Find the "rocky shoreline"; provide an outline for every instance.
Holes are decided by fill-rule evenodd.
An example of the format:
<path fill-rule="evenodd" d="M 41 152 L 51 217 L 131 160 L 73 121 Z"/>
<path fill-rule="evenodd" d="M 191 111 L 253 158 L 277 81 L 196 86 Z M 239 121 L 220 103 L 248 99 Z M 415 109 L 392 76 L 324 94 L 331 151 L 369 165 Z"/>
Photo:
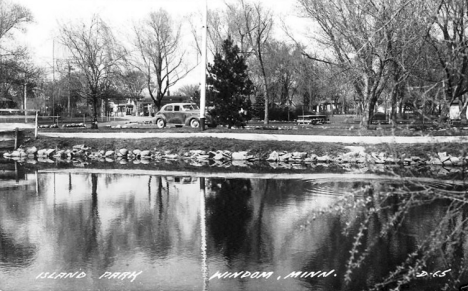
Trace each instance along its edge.
<path fill-rule="evenodd" d="M 439 152 L 433 155 L 428 155 L 429 158 L 423 158 L 416 156 L 394 156 L 384 152 L 374 153 L 366 153 L 365 147 L 361 146 L 345 146 L 348 152 L 337 155 L 319 155 L 309 152 L 296 152 L 274 151 L 252 154 L 248 151 L 237 151 L 233 152 L 225 150 L 210 151 L 198 150 L 189 150 L 182 153 L 175 153 L 169 150 L 163 151 L 139 149 L 129 149 L 123 148 L 116 150 L 96 150 L 81 144 L 68 149 L 48 148 L 39 149 L 34 146 L 25 148 L 20 148 L 14 151 L 4 153 L 3 157 L 8 159 L 23 160 L 36 160 L 40 162 L 51 158 L 61 160 L 67 160 L 72 161 L 76 159 L 84 160 L 107 161 L 139 161 L 143 162 L 156 161 L 172 161 L 176 160 L 195 161 L 201 162 L 206 161 L 229 162 L 237 163 L 242 162 L 246 163 L 263 161 L 266 162 L 294 164 L 321 163 L 348 164 L 372 164 L 395 165 L 417 166 L 428 165 L 435 165 L 455 167 L 465 167 L 468 163 L 468 156 L 453 156 L 444 152 Z"/>

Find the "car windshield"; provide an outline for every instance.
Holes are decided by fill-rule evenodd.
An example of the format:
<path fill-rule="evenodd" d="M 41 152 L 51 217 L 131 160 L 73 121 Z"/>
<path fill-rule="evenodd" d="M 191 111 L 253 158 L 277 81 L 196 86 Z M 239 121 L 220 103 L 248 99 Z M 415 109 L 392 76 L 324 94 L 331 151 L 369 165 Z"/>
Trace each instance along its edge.
<path fill-rule="evenodd" d="M 186 110 L 194 110 L 198 109 L 198 106 L 195 104 L 185 104 L 187 105 L 183 105 L 183 109 Z"/>

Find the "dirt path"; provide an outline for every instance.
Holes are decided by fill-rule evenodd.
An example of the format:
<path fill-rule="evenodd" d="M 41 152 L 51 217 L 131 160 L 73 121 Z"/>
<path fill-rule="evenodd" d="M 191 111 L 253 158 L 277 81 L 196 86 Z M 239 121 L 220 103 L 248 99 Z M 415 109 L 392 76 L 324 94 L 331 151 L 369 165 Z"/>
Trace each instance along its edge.
<path fill-rule="evenodd" d="M 468 136 L 437 136 L 433 137 L 427 136 L 385 136 L 381 137 L 369 136 L 331 136 L 309 135 L 286 135 L 238 133 L 207 133 L 203 132 L 197 133 L 75 133 L 43 132 L 38 135 L 45 137 L 80 138 L 91 138 L 95 139 L 100 138 L 138 139 L 147 138 L 181 138 L 204 137 L 220 138 L 244 140 L 267 141 L 286 141 L 309 142 L 315 143 L 324 142 L 351 144 L 375 144 L 390 143 L 407 144 L 430 143 L 468 143 Z"/>

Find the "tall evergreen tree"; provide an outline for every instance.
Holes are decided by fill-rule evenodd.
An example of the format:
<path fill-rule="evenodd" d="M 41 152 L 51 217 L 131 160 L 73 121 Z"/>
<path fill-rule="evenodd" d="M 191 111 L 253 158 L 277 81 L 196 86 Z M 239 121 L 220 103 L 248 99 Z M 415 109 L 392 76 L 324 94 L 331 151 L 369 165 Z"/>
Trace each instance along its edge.
<path fill-rule="evenodd" d="M 208 64 L 208 74 L 207 83 L 212 86 L 213 94 L 214 108 L 210 113 L 219 125 L 227 125 L 229 129 L 233 126 L 244 126 L 246 121 L 250 115 L 250 109 L 251 103 L 249 98 L 253 90 L 253 84 L 249 78 L 247 71 L 248 67 L 245 62 L 244 58 L 240 53 L 238 46 L 233 44 L 232 40 L 229 38 L 223 42 L 221 53 L 215 53 L 213 65 Z"/>

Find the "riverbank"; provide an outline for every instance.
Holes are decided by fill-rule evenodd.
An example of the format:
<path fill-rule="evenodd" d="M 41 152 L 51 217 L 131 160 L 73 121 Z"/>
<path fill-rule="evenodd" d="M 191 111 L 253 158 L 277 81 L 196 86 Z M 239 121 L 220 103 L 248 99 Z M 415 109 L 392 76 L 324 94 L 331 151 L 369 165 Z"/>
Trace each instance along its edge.
<path fill-rule="evenodd" d="M 366 144 L 361 142 L 353 143 L 344 138 L 335 138 L 341 142 L 327 142 L 323 139 L 309 142 L 274 140 L 237 140 L 226 138 L 200 137 L 170 138 L 145 138 L 145 135 L 140 135 L 139 138 L 90 138 L 41 137 L 36 140 L 30 139 L 23 143 L 21 147 L 51 148 L 61 150 L 71 149 L 74 145 L 85 145 L 93 150 L 114 151 L 125 148 L 131 150 L 148 150 L 165 152 L 169 151 L 174 154 L 182 154 L 191 150 L 214 151 L 246 151 L 253 155 L 265 155 L 272 151 L 283 152 L 302 152 L 313 153 L 317 155 L 326 155 L 335 156 L 349 152 L 348 146 L 352 145 L 363 147 L 366 153 L 378 152 L 397 157 L 416 156 L 423 158 L 428 158 L 432 155 L 442 152 L 452 155 L 466 156 L 468 152 L 468 144 L 453 142 L 433 142 L 427 141 L 423 143 L 376 143 Z"/>
<path fill-rule="evenodd" d="M 155 129 L 150 130 L 140 128 L 125 128 L 101 130 L 97 131 L 86 129 L 51 129 L 40 132 L 38 139 L 26 138 L 22 145 L 22 149 L 33 148 L 43 157 L 72 159 L 77 156 L 99 160 L 104 158 L 113 159 L 138 160 L 142 158 L 139 152 L 145 152 L 145 159 L 154 160 L 170 160 L 185 159 L 227 161 L 235 160 L 298 163 L 322 162 L 343 164 L 348 163 L 410 164 L 418 165 L 423 164 L 464 166 L 468 160 L 468 137 L 461 135 L 434 136 L 430 134 L 406 136 L 384 135 L 353 135 L 349 136 L 331 135 L 331 133 L 341 134 L 346 131 L 330 127 L 327 135 L 311 135 L 289 134 L 293 130 L 286 130 L 279 134 L 275 131 L 263 132 L 255 134 L 255 130 L 217 131 L 210 130 L 202 132 L 189 128 L 180 128 L 167 130 Z M 8 152 L 6 156 L 28 155 L 26 151 L 18 153 Z M 141 126 L 148 126 L 139 121 Z M 338 126 L 338 124 L 326 126 Z"/>
<path fill-rule="evenodd" d="M 11 169 L 19 169 L 23 168 L 33 172 L 46 172 L 50 171 L 79 173 L 83 172 L 120 174 L 125 173 L 137 175 L 163 175 L 177 177 L 188 177 L 193 173 L 205 177 L 212 177 L 231 178 L 236 177 L 268 179 L 276 177 L 291 179 L 298 179 L 324 177 L 328 175 L 341 178 L 348 177 L 366 177 L 371 174 L 384 180 L 391 176 L 395 180 L 413 180 L 417 177 L 421 182 L 427 178 L 454 182 L 459 180 L 464 183 L 468 168 L 459 164 L 454 164 L 447 157 L 442 161 L 433 164 L 421 159 L 409 159 L 398 161 L 385 162 L 378 156 L 369 156 L 358 154 L 359 148 L 351 148 L 355 154 L 340 157 L 320 156 L 301 157 L 300 155 L 293 156 L 283 152 L 282 158 L 272 156 L 269 160 L 257 160 L 253 157 L 240 152 L 234 153 L 229 157 L 226 152 L 217 152 L 205 153 L 197 151 L 191 152 L 192 156 L 179 156 L 168 154 L 156 154 L 148 156 L 128 152 L 124 155 L 117 153 L 102 153 L 94 152 L 82 153 L 75 148 L 75 154 L 69 156 L 60 151 L 56 153 L 54 149 L 45 150 L 41 153 L 16 156 L 0 159 L 0 168 L 7 167 Z"/>
<path fill-rule="evenodd" d="M 36 158 L 47 159 L 51 158 L 69 160 L 79 158 L 83 160 L 103 160 L 144 161 L 187 160 L 200 162 L 207 161 L 228 162 L 232 161 L 267 162 L 278 162 L 295 164 L 308 163 L 363 164 L 400 164 L 417 166 L 426 164 L 452 166 L 466 166 L 468 159 L 468 143 L 431 143 L 409 144 L 390 143 L 372 144 L 348 144 L 344 139 L 342 143 L 319 142 L 304 142 L 265 140 L 238 140 L 222 138 L 200 137 L 174 138 L 154 138 L 128 139 L 106 138 L 57 138 L 41 138 L 25 142 L 19 150 L 5 153 L 3 156 L 7 158 Z"/>

